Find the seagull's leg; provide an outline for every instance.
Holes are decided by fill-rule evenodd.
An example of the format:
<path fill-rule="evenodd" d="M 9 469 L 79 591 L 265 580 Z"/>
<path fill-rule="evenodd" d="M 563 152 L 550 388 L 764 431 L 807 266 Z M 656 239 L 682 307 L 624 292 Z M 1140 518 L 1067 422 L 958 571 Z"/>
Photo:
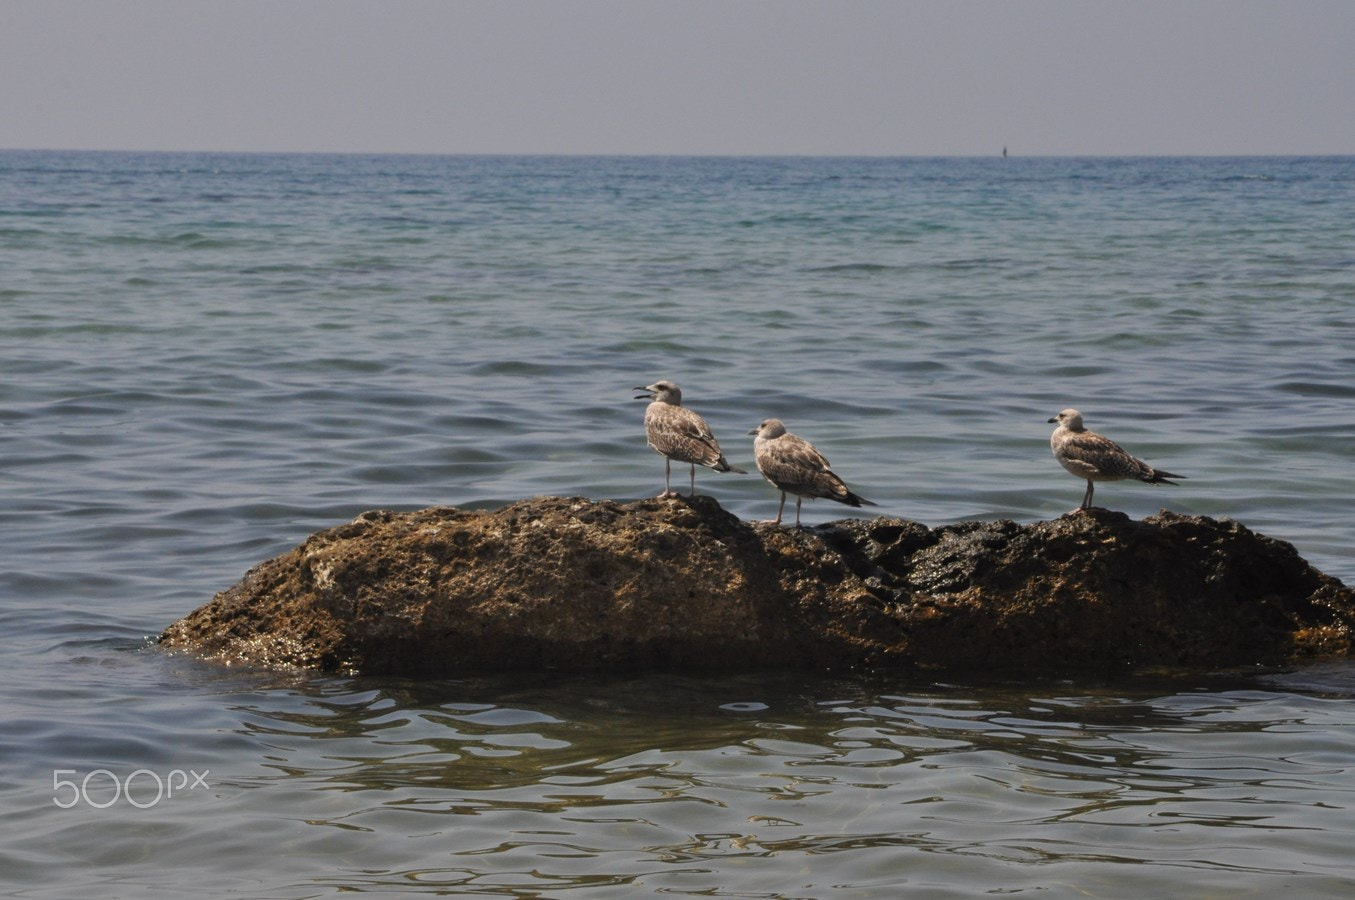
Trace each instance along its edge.
<path fill-rule="evenodd" d="M 796 527 L 798 528 L 802 527 L 800 520 L 800 512 L 803 497 L 797 495 L 796 510 Z"/>
<path fill-rule="evenodd" d="M 691 467 L 690 475 L 691 487 L 691 496 L 695 498 L 695 464 L 692 462 Z"/>
<path fill-rule="evenodd" d="M 1087 490 L 1085 493 L 1080 509 L 1085 509 L 1090 508 L 1094 491 L 1094 482 L 1088 478 L 1087 485 Z"/>
<path fill-rule="evenodd" d="M 778 512 L 774 524 L 778 526 L 781 524 L 785 501 L 787 496 L 783 490 L 780 496 L 780 503 L 778 507 Z"/>
<path fill-rule="evenodd" d="M 672 493 L 670 486 L 670 478 L 671 460 L 665 457 L 665 490 L 660 496 L 660 498 L 666 498 L 672 495 Z"/>

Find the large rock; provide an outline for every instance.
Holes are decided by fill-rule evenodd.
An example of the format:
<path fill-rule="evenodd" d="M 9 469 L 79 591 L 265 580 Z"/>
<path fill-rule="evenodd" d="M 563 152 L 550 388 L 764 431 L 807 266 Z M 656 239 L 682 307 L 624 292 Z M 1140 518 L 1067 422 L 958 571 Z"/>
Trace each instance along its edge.
<path fill-rule="evenodd" d="M 166 630 L 160 642 L 225 662 L 342 672 L 431 674 L 493 669 L 589 670 L 656 668 L 702 670 L 868 665 L 975 671 L 1085 670 L 1275 664 L 1318 655 L 1351 655 L 1355 595 L 1340 582 L 1313 569 L 1287 544 L 1254 533 L 1234 521 L 1162 513 L 1139 522 L 1103 509 L 1024 526 L 1010 521 L 969 522 L 934 529 L 900 519 L 848 520 L 804 530 L 743 523 L 706 497 L 624 503 L 543 497 L 489 512 L 440 508 L 404 513 L 376 511 L 310 537 L 300 547 L 251 569 L 239 583 Z"/>

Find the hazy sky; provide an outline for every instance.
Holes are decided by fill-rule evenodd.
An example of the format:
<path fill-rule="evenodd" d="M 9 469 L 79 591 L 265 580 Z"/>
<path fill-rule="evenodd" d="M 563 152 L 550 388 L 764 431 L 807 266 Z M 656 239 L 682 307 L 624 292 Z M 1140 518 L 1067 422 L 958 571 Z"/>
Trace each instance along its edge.
<path fill-rule="evenodd" d="M 660 0 L 0 0 L 0 148 L 56 148 L 409 152 L 988 155 L 1009 146 L 1014 154 L 1192 154 L 1355 153 L 1355 0 Z"/>

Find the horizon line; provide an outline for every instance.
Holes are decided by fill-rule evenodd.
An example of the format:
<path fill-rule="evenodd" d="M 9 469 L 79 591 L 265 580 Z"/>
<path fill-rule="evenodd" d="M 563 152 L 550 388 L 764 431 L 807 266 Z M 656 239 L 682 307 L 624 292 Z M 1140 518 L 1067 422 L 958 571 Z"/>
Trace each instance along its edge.
<path fill-rule="evenodd" d="M 1339 158 L 1355 156 L 1355 151 L 1343 152 L 1310 151 L 1306 152 L 1131 152 L 1117 153 L 1095 152 L 1050 152 L 1012 153 L 1005 147 L 990 153 L 956 152 L 951 153 L 815 152 L 764 152 L 568 151 L 457 151 L 212 149 L 52 147 L 2 147 L 0 153 L 86 153 L 192 155 L 328 156 L 474 157 L 535 158 L 622 158 L 793 159 L 1154 159 Z"/>

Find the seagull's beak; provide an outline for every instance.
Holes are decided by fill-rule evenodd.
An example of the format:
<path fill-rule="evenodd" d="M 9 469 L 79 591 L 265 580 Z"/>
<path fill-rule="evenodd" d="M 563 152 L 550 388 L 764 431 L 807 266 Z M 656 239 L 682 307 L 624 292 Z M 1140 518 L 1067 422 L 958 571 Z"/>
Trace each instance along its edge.
<path fill-rule="evenodd" d="M 633 398 L 635 399 L 653 399 L 655 393 L 652 387 L 646 386 L 638 386 L 633 388 L 634 391 L 644 392 Z"/>
<path fill-rule="evenodd" d="M 1048 423 L 1051 424 L 1057 423 L 1058 420 L 1056 416 L 1047 420 Z"/>
<path fill-rule="evenodd" d="M 761 429 L 760 426 L 752 429 L 747 432 L 748 435 L 758 435 Z"/>

